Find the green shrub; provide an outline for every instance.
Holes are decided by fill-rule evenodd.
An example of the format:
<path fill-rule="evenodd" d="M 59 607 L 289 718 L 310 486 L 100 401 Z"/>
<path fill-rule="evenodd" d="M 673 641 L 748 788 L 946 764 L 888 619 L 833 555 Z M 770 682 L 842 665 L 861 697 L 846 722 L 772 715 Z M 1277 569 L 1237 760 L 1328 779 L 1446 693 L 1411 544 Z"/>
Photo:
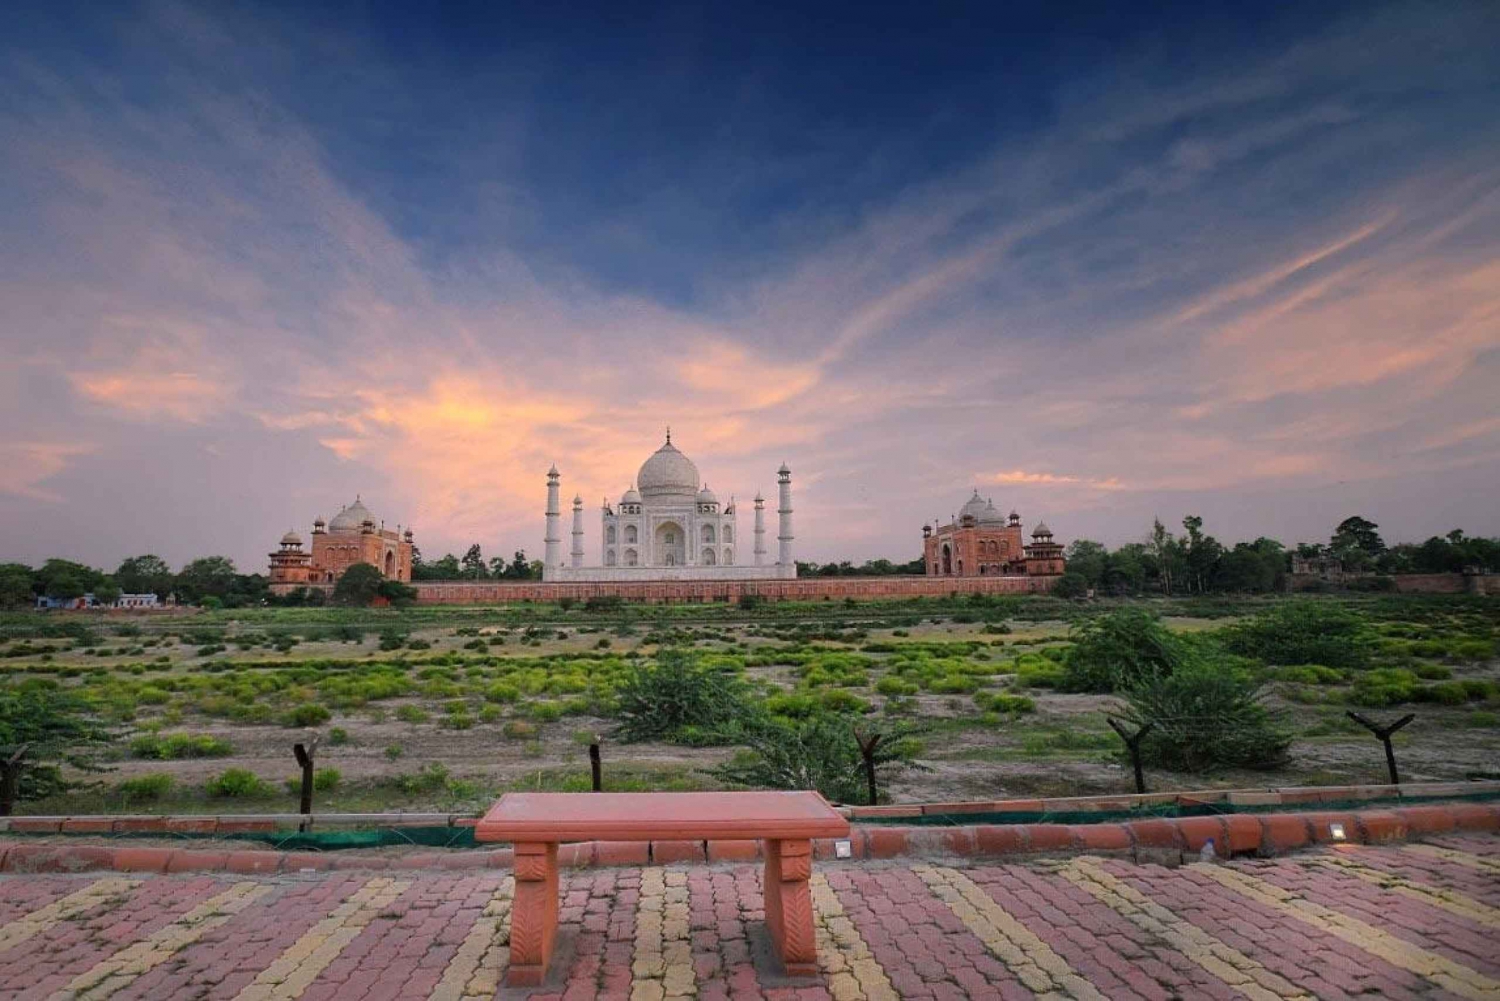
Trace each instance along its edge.
<path fill-rule="evenodd" d="M 818 697 L 818 702 L 823 710 L 835 713 L 868 713 L 872 708 L 869 702 L 843 689 L 829 689 L 821 692 Z"/>
<path fill-rule="evenodd" d="M 314 775 L 313 786 L 316 791 L 325 792 L 338 788 L 342 781 L 342 775 L 337 768 L 329 767 L 315 770 Z"/>
<path fill-rule="evenodd" d="M 383 753 L 388 760 L 395 761 L 404 755 L 404 748 L 398 744 L 392 744 L 385 747 Z"/>
<path fill-rule="evenodd" d="M 440 721 L 439 725 L 448 729 L 461 730 L 467 730 L 472 728 L 474 724 L 474 717 L 466 711 L 453 712 L 449 711 Z"/>
<path fill-rule="evenodd" d="M 133 757 L 158 760 L 170 760 L 227 756 L 233 753 L 232 745 L 228 741 L 206 734 L 143 734 L 131 740 L 130 751 Z"/>
<path fill-rule="evenodd" d="M 1199 773 L 1221 767 L 1271 768 L 1283 762 L 1292 734 L 1261 699 L 1260 685 L 1243 672 L 1210 660 L 1184 664 L 1170 674 L 1147 677 L 1125 693 L 1129 716 L 1138 725 L 1151 724 L 1152 730 L 1142 743 L 1142 758 L 1152 765 Z"/>
<path fill-rule="evenodd" d="M 543 723 L 556 722 L 563 714 L 563 705 L 555 701 L 542 700 L 528 703 L 525 707 L 525 712 L 528 717 L 536 722 Z"/>
<path fill-rule="evenodd" d="M 420 706 L 413 704 L 408 704 L 398 707 L 395 714 L 397 719 L 409 723 L 424 723 L 430 719 L 430 714 Z"/>
<path fill-rule="evenodd" d="M 1412 671 L 1399 668 L 1380 668 L 1361 673 L 1355 680 L 1349 694 L 1350 701 L 1361 706 L 1377 708 L 1396 705 L 1411 701 L 1417 696 L 1417 677 Z"/>
<path fill-rule="evenodd" d="M 534 724 L 521 720 L 509 720 L 501 730 L 507 739 L 524 740 L 534 738 L 538 730 Z"/>
<path fill-rule="evenodd" d="M 116 790 L 124 802 L 129 803 L 159 800 L 169 794 L 174 784 L 174 777 L 165 773 L 151 773 L 122 781 L 116 786 Z"/>
<path fill-rule="evenodd" d="M 1017 685 L 1027 688 L 1060 688 L 1064 680 L 1064 669 L 1062 665 L 1039 654 L 1029 652 L 1017 656 L 1013 663 Z"/>
<path fill-rule="evenodd" d="M 888 674 L 880 678 L 875 685 L 875 689 L 879 694 L 887 696 L 904 696 L 916 694 L 920 689 L 920 685 L 897 676 Z"/>
<path fill-rule="evenodd" d="M 752 788 L 789 789 L 815 789 L 835 803 L 866 803 L 869 797 L 855 727 L 844 717 L 821 715 L 801 720 L 762 718 L 740 723 L 734 740 L 747 748 L 712 773 L 727 784 Z M 902 725 L 885 724 L 891 728 L 877 746 L 875 760 L 878 780 L 886 783 L 894 773 L 911 766 L 922 748 Z"/>
<path fill-rule="evenodd" d="M 1452 676 L 1452 671 L 1447 667 L 1436 664 L 1418 664 L 1414 669 L 1418 678 L 1425 680 L 1449 680 Z"/>
<path fill-rule="evenodd" d="M 984 711 L 1017 714 L 1035 712 L 1035 702 L 1032 698 L 1000 692 L 979 692 L 974 695 L 976 704 Z"/>
<path fill-rule="evenodd" d="M 283 724 L 288 727 L 307 728 L 318 726 L 330 721 L 332 713 L 325 707 L 316 703 L 304 703 L 293 708 L 283 718 Z"/>
<path fill-rule="evenodd" d="M 237 768 L 231 768 L 217 776 L 210 778 L 206 784 L 206 790 L 210 796 L 233 798 L 256 798 L 269 795 L 272 791 L 270 786 L 249 770 Z"/>
<path fill-rule="evenodd" d="M 1060 688 L 1075 692 L 1109 692 L 1126 689 L 1153 678 L 1169 675 L 1189 662 L 1190 652 L 1181 639 L 1168 631 L 1153 614 L 1141 609 L 1127 608 L 1086 621 L 1075 629 L 1072 648 L 1066 660 Z"/>
<path fill-rule="evenodd" d="M 350 739 L 347 730 L 341 727 L 334 727 L 329 731 L 328 738 L 328 742 L 330 746 L 341 746 L 347 744 Z"/>
<path fill-rule="evenodd" d="M 629 667 L 616 689 L 615 714 L 618 720 L 614 735 L 621 742 L 652 740 L 676 741 L 690 728 L 696 741 L 724 729 L 744 714 L 747 707 L 745 684 L 736 673 L 700 662 L 695 652 L 666 648 L 658 654 L 654 662 Z"/>
<path fill-rule="evenodd" d="M 1276 669 L 1270 674 L 1275 680 L 1305 684 L 1336 684 L 1342 680 L 1343 675 L 1334 669 L 1319 665 L 1296 665 Z"/>
<path fill-rule="evenodd" d="M 1319 664 L 1342 668 L 1360 668 L 1367 665 L 1374 645 L 1374 634 L 1362 617 L 1341 607 L 1319 601 L 1302 599 L 1287 601 L 1245 623 L 1228 627 L 1224 632 L 1225 645 L 1231 652 L 1259 659 L 1272 665 Z"/>
<path fill-rule="evenodd" d="M 1416 696 L 1418 701 L 1434 703 L 1444 705 L 1459 705 L 1465 703 L 1468 699 L 1468 694 L 1461 683 L 1449 681 L 1419 687 L 1416 691 Z"/>

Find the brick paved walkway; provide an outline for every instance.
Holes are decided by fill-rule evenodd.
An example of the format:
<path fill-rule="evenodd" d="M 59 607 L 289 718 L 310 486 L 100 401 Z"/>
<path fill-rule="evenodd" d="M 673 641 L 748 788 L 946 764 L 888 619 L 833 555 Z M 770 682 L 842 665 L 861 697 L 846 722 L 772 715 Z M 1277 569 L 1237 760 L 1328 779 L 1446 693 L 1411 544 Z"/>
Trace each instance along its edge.
<path fill-rule="evenodd" d="M 758 867 L 735 865 L 583 870 L 567 875 L 561 917 L 574 954 L 562 987 L 541 999 L 762 998 L 766 999 L 993 998 L 1500 998 L 1500 836 L 1464 835 L 1387 848 L 1345 846 L 1280 859 L 1170 868 L 1095 858 L 967 866 L 916 862 L 819 865 L 814 892 L 824 976 L 814 986 L 791 986 L 758 972 L 752 957 L 762 915 Z M 271 877 L 99 875 L 0 876 L 0 998 L 338 999 L 494 997 L 505 964 L 511 882 L 503 870 L 464 872 L 341 872 Z"/>

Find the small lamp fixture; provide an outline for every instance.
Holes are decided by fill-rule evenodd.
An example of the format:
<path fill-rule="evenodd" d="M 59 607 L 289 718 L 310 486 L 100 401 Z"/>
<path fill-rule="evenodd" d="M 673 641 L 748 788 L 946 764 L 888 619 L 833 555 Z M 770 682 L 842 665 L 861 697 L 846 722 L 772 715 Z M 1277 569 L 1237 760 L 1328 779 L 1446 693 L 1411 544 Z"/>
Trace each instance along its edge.
<path fill-rule="evenodd" d="M 1329 824 L 1329 829 L 1332 840 L 1339 842 L 1346 841 L 1346 836 L 1345 829 L 1342 823 L 1334 822 Z"/>

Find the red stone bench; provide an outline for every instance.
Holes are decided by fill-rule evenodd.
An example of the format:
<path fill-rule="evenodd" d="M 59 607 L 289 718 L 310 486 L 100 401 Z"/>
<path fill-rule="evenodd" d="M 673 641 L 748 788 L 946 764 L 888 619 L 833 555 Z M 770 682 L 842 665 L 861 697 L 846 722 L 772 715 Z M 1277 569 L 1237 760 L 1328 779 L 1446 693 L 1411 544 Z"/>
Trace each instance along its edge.
<path fill-rule="evenodd" d="M 506 985 L 519 987 L 540 985 L 545 978 L 556 935 L 559 905 L 558 844 L 565 841 L 756 840 L 764 841 L 764 888 L 766 923 L 772 942 L 790 976 L 813 975 L 817 969 L 810 888 L 811 839 L 848 836 L 849 823 L 816 792 L 750 792 L 690 793 L 506 793 L 477 824 L 474 835 L 480 842 L 505 841 L 514 843 L 515 896 L 512 909 L 510 955 Z"/>

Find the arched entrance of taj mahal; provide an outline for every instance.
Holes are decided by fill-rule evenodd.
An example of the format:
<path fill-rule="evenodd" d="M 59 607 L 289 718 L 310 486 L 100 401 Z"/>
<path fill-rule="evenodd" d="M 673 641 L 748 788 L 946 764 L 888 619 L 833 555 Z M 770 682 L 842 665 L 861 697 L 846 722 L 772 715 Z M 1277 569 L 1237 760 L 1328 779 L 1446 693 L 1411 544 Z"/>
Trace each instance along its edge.
<path fill-rule="evenodd" d="M 656 564 L 660 566 L 681 566 L 686 564 L 686 535 L 681 526 L 672 521 L 665 521 L 656 528 L 654 539 L 654 552 Z"/>

